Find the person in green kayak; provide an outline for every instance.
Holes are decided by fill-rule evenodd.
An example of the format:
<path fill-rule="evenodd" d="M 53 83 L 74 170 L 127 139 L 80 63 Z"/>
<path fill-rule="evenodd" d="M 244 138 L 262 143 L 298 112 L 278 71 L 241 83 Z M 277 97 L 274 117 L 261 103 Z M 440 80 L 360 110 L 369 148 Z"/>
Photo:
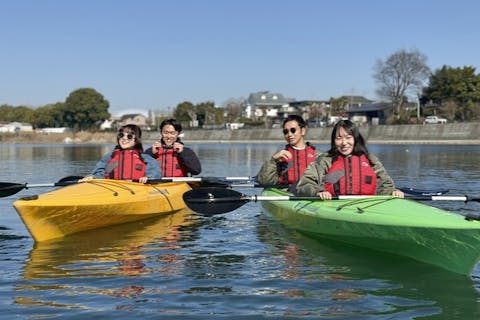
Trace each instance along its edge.
<path fill-rule="evenodd" d="M 364 139 L 360 133 L 358 128 L 354 123 L 349 120 L 340 120 L 333 128 L 331 136 L 331 147 L 329 151 L 321 155 L 305 170 L 304 174 L 300 179 L 296 187 L 296 193 L 303 196 L 318 196 L 324 200 L 332 199 L 333 196 L 346 195 L 391 195 L 397 197 L 404 198 L 403 192 L 395 188 L 393 181 L 387 173 L 384 167 L 378 158 L 374 155 L 368 152 Z"/>
<path fill-rule="evenodd" d="M 145 183 L 150 179 L 158 179 L 162 178 L 162 173 L 156 161 L 149 155 L 143 153 L 143 146 L 141 140 L 142 133 L 140 128 L 133 124 L 127 124 L 120 128 L 117 135 L 117 144 L 112 152 L 107 154 L 98 162 L 90 175 L 78 181 L 83 182 L 89 181 L 95 178 L 102 178 L 122 180 L 137 180 L 141 183 Z"/>
<path fill-rule="evenodd" d="M 283 121 L 283 133 L 287 144 L 284 149 L 280 150 L 273 154 L 271 158 L 264 163 L 257 175 L 257 181 L 263 185 L 294 185 L 299 179 L 308 165 L 313 162 L 320 153 L 315 150 L 315 147 L 305 140 L 307 130 L 305 121 L 300 115 L 290 115 Z"/>

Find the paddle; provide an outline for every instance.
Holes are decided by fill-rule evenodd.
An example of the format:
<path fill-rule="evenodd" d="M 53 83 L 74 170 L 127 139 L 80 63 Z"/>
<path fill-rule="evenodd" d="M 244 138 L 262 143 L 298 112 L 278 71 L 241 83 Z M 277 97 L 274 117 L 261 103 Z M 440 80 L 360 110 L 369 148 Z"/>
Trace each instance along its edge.
<path fill-rule="evenodd" d="M 413 195 L 433 196 L 439 196 L 445 194 L 449 192 L 449 189 L 430 190 L 426 189 L 419 189 L 411 187 L 399 187 L 398 189 L 405 193 L 407 193 Z"/>
<path fill-rule="evenodd" d="M 184 193 L 183 198 L 188 207 L 194 211 L 205 214 L 218 214 L 232 211 L 242 206 L 247 202 L 266 201 L 292 201 L 296 200 L 323 201 L 318 196 L 278 196 L 246 195 L 231 189 L 219 188 L 212 187 L 210 188 L 197 188 Z M 462 202 L 475 201 L 480 202 L 480 198 L 470 198 L 466 196 L 406 196 L 407 199 L 415 200 L 434 201 L 464 201 Z M 369 198 L 371 196 L 351 195 L 335 197 L 333 200 Z"/>
<path fill-rule="evenodd" d="M 164 177 L 160 179 L 149 179 L 149 183 L 168 182 L 174 181 L 179 182 L 185 182 L 189 184 L 193 187 L 199 187 L 197 186 L 208 187 L 264 187 L 259 184 L 249 177 Z"/>
<path fill-rule="evenodd" d="M 36 187 L 50 187 L 65 186 L 77 183 L 79 179 L 84 178 L 80 176 L 67 176 L 54 183 L 39 184 L 17 183 L 4 182 L 0 182 L 0 197 L 7 197 L 15 194 L 24 189 Z"/>
<path fill-rule="evenodd" d="M 149 183 L 167 182 L 172 181 L 186 182 L 194 186 L 199 185 L 203 187 L 226 187 L 233 188 L 237 187 L 252 188 L 264 188 L 271 187 L 288 188 L 288 185 L 263 185 L 257 182 L 255 177 L 165 177 L 160 179 L 155 179 L 149 180 Z M 436 189 L 438 190 L 421 189 L 410 187 L 400 187 L 399 189 L 404 192 L 412 195 L 435 196 L 443 195 L 449 191 L 448 189 Z"/>

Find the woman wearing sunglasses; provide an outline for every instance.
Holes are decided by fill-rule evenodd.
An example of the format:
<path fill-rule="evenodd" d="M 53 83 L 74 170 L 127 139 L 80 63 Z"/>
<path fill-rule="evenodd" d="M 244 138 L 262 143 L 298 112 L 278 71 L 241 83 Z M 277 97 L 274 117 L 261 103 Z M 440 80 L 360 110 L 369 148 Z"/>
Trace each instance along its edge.
<path fill-rule="evenodd" d="M 151 156 L 143 153 L 143 148 L 141 140 L 141 130 L 138 126 L 131 124 L 120 127 L 117 136 L 117 144 L 112 152 L 105 155 L 96 165 L 91 175 L 79 180 L 81 182 L 88 181 L 97 178 L 102 178 L 122 180 L 137 180 L 142 183 L 146 183 L 148 179 L 159 179 L 163 176 L 156 162 Z"/>
<path fill-rule="evenodd" d="M 292 185 L 298 182 L 307 166 L 314 161 L 319 154 L 311 144 L 305 141 L 306 130 L 306 123 L 302 117 L 297 115 L 290 115 L 283 121 L 283 133 L 287 144 L 284 149 L 278 151 L 272 155 L 271 159 L 264 163 L 257 175 L 257 179 L 260 184 L 265 185 L 289 184 Z"/>
<path fill-rule="evenodd" d="M 201 164 L 199 159 L 193 150 L 187 147 L 186 148 L 180 138 L 182 130 L 181 124 L 174 119 L 165 119 L 160 125 L 161 139 L 153 143 L 152 147 L 147 149 L 145 153 L 150 155 L 157 160 L 158 165 L 162 172 L 164 177 L 184 177 L 193 175 L 197 175 L 201 173 Z"/>
<path fill-rule="evenodd" d="M 324 200 L 330 200 L 333 196 L 346 195 L 374 195 L 376 194 L 387 195 L 404 198 L 403 192 L 395 188 L 393 181 L 387 173 L 379 159 L 368 151 L 363 138 L 355 124 L 349 120 L 341 120 L 334 125 L 331 137 L 331 148 L 327 153 L 323 154 L 310 166 L 305 170 L 304 174 L 297 184 L 297 192 L 299 195 L 312 196 L 318 196 Z"/>

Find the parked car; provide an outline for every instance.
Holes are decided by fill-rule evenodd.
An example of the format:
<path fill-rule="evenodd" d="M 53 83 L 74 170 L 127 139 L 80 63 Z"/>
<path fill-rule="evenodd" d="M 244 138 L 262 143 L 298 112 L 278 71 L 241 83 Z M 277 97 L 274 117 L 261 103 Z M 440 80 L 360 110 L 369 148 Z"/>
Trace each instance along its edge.
<path fill-rule="evenodd" d="M 427 116 L 424 121 L 424 124 L 445 124 L 447 123 L 447 119 L 435 116 Z"/>

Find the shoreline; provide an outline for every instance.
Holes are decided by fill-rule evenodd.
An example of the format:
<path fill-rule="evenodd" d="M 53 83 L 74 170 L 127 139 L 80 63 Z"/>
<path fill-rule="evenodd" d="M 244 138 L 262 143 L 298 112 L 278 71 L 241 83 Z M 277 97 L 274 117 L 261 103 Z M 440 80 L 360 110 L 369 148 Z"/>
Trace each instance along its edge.
<path fill-rule="evenodd" d="M 480 122 L 473 123 L 457 123 L 437 125 L 396 125 L 368 126 L 360 127 L 360 131 L 368 144 L 428 144 L 461 145 L 480 145 Z M 212 130 L 204 129 L 184 130 L 182 141 L 188 144 L 209 144 L 213 143 L 222 144 L 282 144 L 286 143 L 280 129 L 255 129 L 228 130 L 224 129 Z M 18 132 L 16 133 L 0 133 L 0 144 L 63 144 L 67 145 L 96 144 L 116 144 L 116 132 L 84 132 L 52 133 Z M 314 144 L 330 144 L 331 126 L 321 128 L 308 128 L 306 140 Z M 143 133 L 142 143 L 146 146 L 159 139 L 160 133 L 153 131 Z"/>
<path fill-rule="evenodd" d="M 418 144 L 455 145 L 475 145 L 480 144 L 480 140 L 366 140 L 366 143 L 371 144 L 411 144 L 409 145 Z M 184 141 L 185 143 L 200 144 L 212 144 L 210 143 L 226 144 L 285 144 L 284 140 L 255 141 L 225 140 L 214 141 L 196 140 L 189 140 L 185 139 L 181 141 Z M 330 140 L 323 140 L 305 139 L 309 142 L 313 144 L 330 144 Z"/>

